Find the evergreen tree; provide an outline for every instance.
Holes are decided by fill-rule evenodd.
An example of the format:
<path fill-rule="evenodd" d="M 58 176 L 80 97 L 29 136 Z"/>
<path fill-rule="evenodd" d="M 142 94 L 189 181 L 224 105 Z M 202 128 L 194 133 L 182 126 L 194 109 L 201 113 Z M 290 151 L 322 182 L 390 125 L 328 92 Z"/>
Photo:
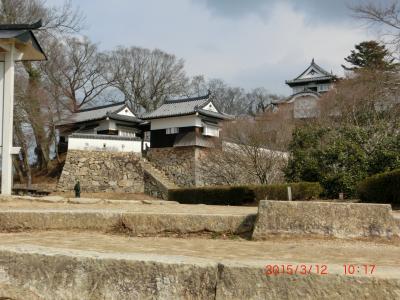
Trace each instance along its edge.
<path fill-rule="evenodd" d="M 359 44 L 355 45 L 355 50 L 352 50 L 350 55 L 345 58 L 344 60 L 352 65 L 351 67 L 341 66 L 347 70 L 367 69 L 374 70 L 391 70 L 397 66 L 398 64 L 394 62 L 394 58 L 391 57 L 390 50 L 386 49 L 385 45 L 381 45 L 375 41 L 364 41 Z"/>

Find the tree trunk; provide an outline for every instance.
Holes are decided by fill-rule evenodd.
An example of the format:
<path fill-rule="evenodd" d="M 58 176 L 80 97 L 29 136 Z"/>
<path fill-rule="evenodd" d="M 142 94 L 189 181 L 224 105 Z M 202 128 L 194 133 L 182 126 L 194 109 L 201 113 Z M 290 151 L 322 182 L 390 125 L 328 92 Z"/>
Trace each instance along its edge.
<path fill-rule="evenodd" d="M 46 126 L 45 121 L 47 118 L 43 115 L 41 101 L 46 99 L 40 99 L 45 96 L 40 89 L 40 72 L 34 68 L 30 62 L 24 63 L 25 69 L 29 76 L 26 96 L 23 102 L 23 105 L 26 112 L 28 120 L 31 125 L 36 143 L 35 153 L 37 156 L 38 167 L 42 170 L 47 170 L 49 167 L 50 159 L 49 140 L 46 131 Z"/>
<path fill-rule="evenodd" d="M 17 155 L 13 155 L 12 157 L 12 161 L 14 168 L 15 169 L 18 176 L 19 181 L 22 185 L 24 182 L 24 177 L 22 165 L 20 160 L 18 156 Z"/>
<path fill-rule="evenodd" d="M 14 133 L 16 145 L 17 145 L 21 147 L 21 152 L 23 168 L 23 173 L 25 176 L 28 187 L 31 185 L 32 181 L 31 171 L 31 167 L 29 163 L 28 148 L 25 137 L 22 130 L 21 125 L 18 120 L 14 120 Z"/>

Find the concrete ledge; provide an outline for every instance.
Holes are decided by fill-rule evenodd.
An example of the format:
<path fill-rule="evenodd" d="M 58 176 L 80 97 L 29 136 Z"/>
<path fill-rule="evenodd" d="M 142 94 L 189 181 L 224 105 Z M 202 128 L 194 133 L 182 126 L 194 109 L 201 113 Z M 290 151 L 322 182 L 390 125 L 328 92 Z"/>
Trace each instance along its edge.
<path fill-rule="evenodd" d="M 351 276 L 340 273 L 330 273 L 327 275 L 319 275 L 315 274 L 307 275 L 276 275 L 266 276 L 261 268 L 249 265 L 244 265 L 240 266 L 229 264 L 219 264 L 219 274 L 216 291 L 216 299 L 304 299 L 398 299 L 400 295 L 400 280 L 397 278 L 391 278 L 360 276 Z M 339 266 L 333 265 L 329 265 L 329 270 L 341 268 Z M 279 265 L 279 262 L 273 263 Z"/>
<path fill-rule="evenodd" d="M 400 295 L 400 279 L 396 277 L 347 276 L 342 274 L 316 275 L 288 275 L 266 276 L 263 271 L 264 262 L 252 262 L 238 264 L 234 262 L 176 256 L 137 254 L 114 254 L 89 251 L 66 250 L 44 247 L 22 246 L 0 246 L 0 297 L 14 299 L 19 296 L 25 299 L 398 299 Z"/>
<path fill-rule="evenodd" d="M 253 234 L 253 239 L 264 239 L 273 234 L 285 234 L 294 235 L 313 234 L 338 237 L 339 238 L 351 238 L 375 236 L 389 238 L 399 236 L 399 229 L 392 214 L 390 205 L 377 204 L 341 203 L 280 201 L 272 201 L 264 200 L 260 201 L 258 215 Z"/>
<path fill-rule="evenodd" d="M 105 210 L 82 210 L 78 211 L 74 210 L 11 210 L 7 211 L 0 211 L 0 231 L 5 232 L 13 231 L 36 230 L 84 230 L 107 231 L 114 227 L 120 221 L 121 212 L 108 212 Z"/>
<path fill-rule="evenodd" d="M 205 231 L 220 233 L 225 233 L 240 234 L 252 231 L 256 215 L 237 215 L 191 214 L 182 213 L 177 214 L 134 213 L 115 210 L 113 211 L 105 210 L 9 210 L 7 211 L 0 211 L 0 231 L 5 232 L 11 232 L 29 230 L 91 230 L 104 232 L 119 231 L 134 235 L 150 235 L 160 233 L 193 233 Z"/>
<path fill-rule="evenodd" d="M 46 248 L 32 247 L 27 246 L 16 249 L 0 247 L 0 298 L 12 297 L 23 289 L 26 299 L 213 299 L 215 295 L 215 286 L 217 277 L 215 264 L 199 259 L 184 259 L 177 257 L 157 257 L 149 255 L 128 255 L 116 254 L 112 255 L 93 252 L 67 250 L 63 251 Z"/>
<path fill-rule="evenodd" d="M 121 222 L 122 227 L 128 229 L 133 235 L 144 234 L 154 234 L 166 232 L 186 234 L 184 233 L 208 232 L 236 234 L 251 233 L 253 229 L 254 223 L 256 216 L 254 215 L 245 216 L 225 215 L 215 215 L 195 214 L 191 215 L 187 214 L 139 214 L 127 213 L 122 215 Z"/>

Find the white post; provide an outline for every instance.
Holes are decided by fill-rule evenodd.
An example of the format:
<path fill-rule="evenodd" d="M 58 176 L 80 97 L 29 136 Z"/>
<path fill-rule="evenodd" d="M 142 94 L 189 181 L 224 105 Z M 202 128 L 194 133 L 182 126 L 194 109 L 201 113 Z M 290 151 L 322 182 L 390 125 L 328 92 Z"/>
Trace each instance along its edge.
<path fill-rule="evenodd" d="M 289 185 L 287 188 L 288 197 L 288 201 L 292 201 L 292 193 L 291 188 Z"/>
<path fill-rule="evenodd" d="M 14 63 L 15 49 L 14 45 L 11 45 L 9 51 L 6 52 L 5 56 L 3 89 L 2 118 L 2 152 L 1 150 L 2 158 L 1 195 L 11 195 L 12 185 L 12 155 L 13 125 L 14 91 Z"/>

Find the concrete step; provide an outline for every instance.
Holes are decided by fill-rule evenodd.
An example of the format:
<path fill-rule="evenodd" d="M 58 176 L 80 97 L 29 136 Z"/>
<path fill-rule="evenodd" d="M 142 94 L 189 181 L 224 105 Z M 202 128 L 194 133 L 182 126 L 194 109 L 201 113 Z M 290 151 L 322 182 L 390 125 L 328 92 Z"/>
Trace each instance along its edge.
<path fill-rule="evenodd" d="M 258 242 L 239 240 L 219 240 L 160 238 L 131 238 L 86 232 L 43 231 L 26 233 L 0 234 L 0 299 L 208 299 L 357 299 L 398 299 L 400 288 L 400 270 L 398 266 L 398 246 L 384 244 L 364 243 L 357 241 L 338 242 L 334 240 L 277 240 Z M 367 262 L 376 266 L 373 272 L 369 264 L 366 273 L 364 264 L 354 264 L 355 275 L 346 274 L 343 266 L 351 262 Z M 279 273 L 267 275 L 268 266 L 276 266 Z M 287 273 L 291 265 L 291 276 Z"/>
<path fill-rule="evenodd" d="M 167 210 L 169 213 L 146 212 L 142 206 L 143 212 L 132 212 L 135 208 L 134 206 L 127 210 L 122 210 L 117 208 L 99 209 L 29 209 L 19 210 L 21 209 L 0 210 L 0 232 L 8 232 L 30 230 L 73 230 L 107 232 L 122 232 L 133 236 L 140 235 L 155 235 L 165 233 L 172 233 L 187 234 L 199 232 L 211 232 L 221 234 L 243 234 L 251 232 L 255 222 L 256 214 L 243 214 L 239 215 L 180 212 L 179 203 L 173 206 L 159 208 L 158 211 Z M 174 210 L 176 213 L 169 212 Z M 139 205 L 136 209 L 140 209 Z"/>

